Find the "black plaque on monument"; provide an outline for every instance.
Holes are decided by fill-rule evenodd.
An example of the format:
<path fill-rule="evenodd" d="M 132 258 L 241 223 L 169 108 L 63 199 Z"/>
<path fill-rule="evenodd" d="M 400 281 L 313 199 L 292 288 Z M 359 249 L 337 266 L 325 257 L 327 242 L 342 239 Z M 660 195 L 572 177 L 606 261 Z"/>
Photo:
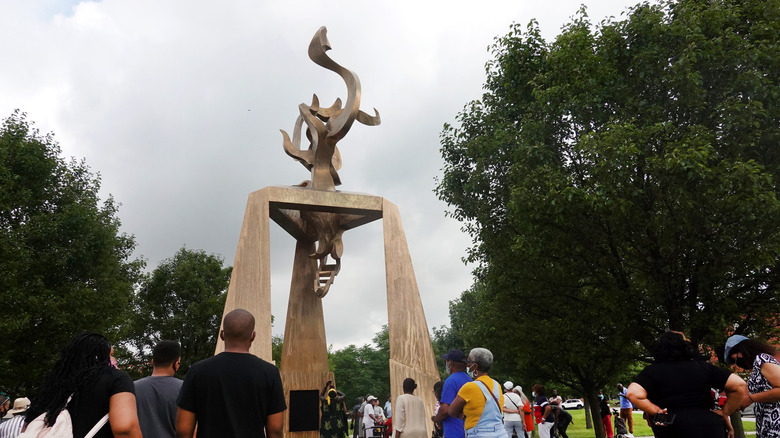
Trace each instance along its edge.
<path fill-rule="evenodd" d="M 290 400 L 288 408 L 289 418 L 289 432 L 319 431 L 319 392 L 316 390 L 290 390 Z"/>

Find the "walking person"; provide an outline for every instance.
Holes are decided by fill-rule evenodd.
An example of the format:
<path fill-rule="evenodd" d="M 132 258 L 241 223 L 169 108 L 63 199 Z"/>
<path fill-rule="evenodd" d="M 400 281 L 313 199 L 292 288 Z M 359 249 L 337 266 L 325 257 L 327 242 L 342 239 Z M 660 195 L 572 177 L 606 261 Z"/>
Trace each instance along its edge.
<path fill-rule="evenodd" d="M 776 358 L 777 350 L 771 346 L 739 335 L 733 335 L 727 341 L 724 354 L 724 358 L 727 364 L 735 364 L 741 368 L 752 370 L 747 382 L 748 392 L 748 398 L 742 404 L 742 409 L 755 402 L 756 430 L 757 438 L 775 438 L 780 437 L 780 363 Z"/>

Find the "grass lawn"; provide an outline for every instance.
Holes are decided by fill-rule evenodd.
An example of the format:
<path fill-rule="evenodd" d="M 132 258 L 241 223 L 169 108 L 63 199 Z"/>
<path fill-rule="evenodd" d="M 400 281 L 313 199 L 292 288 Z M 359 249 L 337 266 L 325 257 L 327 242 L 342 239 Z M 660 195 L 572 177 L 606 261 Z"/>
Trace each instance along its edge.
<path fill-rule="evenodd" d="M 567 428 L 567 435 L 571 438 L 590 438 L 595 437 L 595 431 L 592 429 L 585 429 L 585 409 L 579 409 L 577 410 L 567 410 L 573 416 L 573 423 Z M 653 434 L 651 429 L 643 419 L 641 411 L 634 411 L 633 417 L 634 419 L 634 435 L 637 437 L 652 437 Z M 743 421 L 743 425 L 746 432 L 751 431 L 755 431 L 755 421 Z M 614 420 L 613 422 L 613 432 L 614 430 Z M 601 422 L 597 426 L 601 427 Z"/>

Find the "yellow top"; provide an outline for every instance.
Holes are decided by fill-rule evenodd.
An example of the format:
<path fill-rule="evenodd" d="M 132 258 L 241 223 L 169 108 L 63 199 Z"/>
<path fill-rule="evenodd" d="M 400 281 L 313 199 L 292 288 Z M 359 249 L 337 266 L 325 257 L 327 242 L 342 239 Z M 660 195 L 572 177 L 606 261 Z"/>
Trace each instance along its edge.
<path fill-rule="evenodd" d="M 485 406 L 486 399 L 480 387 L 482 384 L 475 381 L 464 384 L 457 394 L 466 401 L 463 411 L 465 417 L 465 429 L 469 429 L 476 426 Z M 493 394 L 494 380 L 488 376 L 483 374 L 476 379 L 476 380 L 484 383 L 487 387 L 489 393 Z M 498 385 L 499 390 L 498 405 L 498 409 L 500 412 L 504 402 L 504 397 L 500 390 L 500 385 Z M 495 403 L 493 397 L 489 397 L 489 403 Z"/>

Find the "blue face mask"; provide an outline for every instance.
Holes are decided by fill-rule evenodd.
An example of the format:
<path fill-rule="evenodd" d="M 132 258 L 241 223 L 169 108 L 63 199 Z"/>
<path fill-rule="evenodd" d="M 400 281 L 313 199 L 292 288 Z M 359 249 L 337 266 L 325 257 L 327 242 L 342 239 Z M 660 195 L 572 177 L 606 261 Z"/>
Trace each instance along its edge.
<path fill-rule="evenodd" d="M 604 398 L 604 396 L 603 395 L 599 395 L 599 399 L 603 400 Z"/>
<path fill-rule="evenodd" d="M 467 374 L 473 379 L 474 379 L 476 374 L 471 368 L 467 368 L 466 371 Z"/>

